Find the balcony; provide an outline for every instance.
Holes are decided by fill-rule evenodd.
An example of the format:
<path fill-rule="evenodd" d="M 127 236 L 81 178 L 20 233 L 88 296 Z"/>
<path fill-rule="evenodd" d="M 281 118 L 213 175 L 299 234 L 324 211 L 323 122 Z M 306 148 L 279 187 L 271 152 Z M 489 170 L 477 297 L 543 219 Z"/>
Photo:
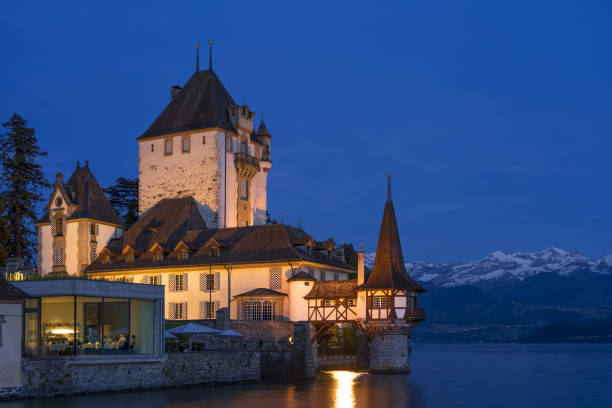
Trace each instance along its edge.
<path fill-rule="evenodd" d="M 425 314 L 425 310 L 421 308 L 411 308 L 407 310 L 407 317 L 406 315 L 407 320 L 418 321 L 422 321 L 426 320 Z"/>
<path fill-rule="evenodd" d="M 248 180 L 254 177 L 260 170 L 259 161 L 256 157 L 252 156 L 247 153 L 235 153 L 235 157 L 234 162 L 239 176 Z"/>

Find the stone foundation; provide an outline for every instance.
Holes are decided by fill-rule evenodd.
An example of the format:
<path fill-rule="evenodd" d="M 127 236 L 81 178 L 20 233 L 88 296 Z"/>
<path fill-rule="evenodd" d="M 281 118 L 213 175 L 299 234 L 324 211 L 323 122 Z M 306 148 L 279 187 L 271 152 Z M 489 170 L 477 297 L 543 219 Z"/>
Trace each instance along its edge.
<path fill-rule="evenodd" d="M 408 340 L 410 335 L 399 333 L 392 333 L 388 334 L 377 334 L 372 336 L 369 343 L 370 361 L 370 372 L 375 373 L 409 373 L 409 366 L 408 357 L 410 350 Z"/>
<path fill-rule="evenodd" d="M 108 358 L 90 359 L 22 360 L 22 385 L 16 388 L 0 389 L 0 398 L 14 398 L 37 397 L 132 390 L 196 385 L 201 384 L 213 384 L 260 380 L 260 355 L 256 352 L 217 352 L 179 353 L 168 354 L 161 358 L 126 358 L 116 359 Z"/>

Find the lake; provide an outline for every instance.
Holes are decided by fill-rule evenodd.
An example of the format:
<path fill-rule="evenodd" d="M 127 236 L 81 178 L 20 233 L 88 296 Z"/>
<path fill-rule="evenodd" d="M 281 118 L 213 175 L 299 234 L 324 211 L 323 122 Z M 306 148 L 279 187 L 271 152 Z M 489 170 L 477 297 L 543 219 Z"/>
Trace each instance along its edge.
<path fill-rule="evenodd" d="M 343 371 L 321 372 L 316 380 L 283 383 L 265 381 L 260 383 L 111 394 L 5 402 L 0 404 L 4 408 L 56 408 L 85 407 L 90 408 L 147 407 L 154 408 L 221 407 L 225 408 L 328 407 L 416 407 L 555 407 L 599 407 L 612 406 L 612 345 L 522 345 L 508 344 L 438 345 L 415 344 L 411 356 L 411 375 L 373 375 Z"/>

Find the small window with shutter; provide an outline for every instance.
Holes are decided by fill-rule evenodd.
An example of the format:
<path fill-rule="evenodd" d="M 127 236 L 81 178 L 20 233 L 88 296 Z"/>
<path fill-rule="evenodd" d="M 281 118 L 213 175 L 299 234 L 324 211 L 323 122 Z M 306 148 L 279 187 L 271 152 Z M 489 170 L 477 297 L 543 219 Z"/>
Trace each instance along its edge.
<path fill-rule="evenodd" d="M 269 288 L 272 289 L 281 289 L 281 268 L 279 267 L 272 267 L 269 272 L 270 276 L 269 277 Z"/>
<path fill-rule="evenodd" d="M 188 136 L 183 136 L 182 143 L 182 149 L 183 153 L 191 152 L 190 151 L 190 135 L 186 135 Z"/>
<path fill-rule="evenodd" d="M 166 139 L 165 140 L 165 147 L 164 154 L 167 155 L 172 155 L 173 153 L 173 142 L 172 138 L 168 138 Z"/>

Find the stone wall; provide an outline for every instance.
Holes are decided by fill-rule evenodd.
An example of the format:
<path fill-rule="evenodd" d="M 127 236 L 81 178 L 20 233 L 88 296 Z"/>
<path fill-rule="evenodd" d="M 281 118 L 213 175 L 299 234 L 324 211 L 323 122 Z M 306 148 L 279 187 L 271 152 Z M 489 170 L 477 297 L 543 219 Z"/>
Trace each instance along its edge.
<path fill-rule="evenodd" d="M 294 322 L 288 321 L 258 321 L 232 320 L 229 323 L 229 328 L 238 332 L 245 336 L 247 341 L 276 342 L 288 342 L 289 338 L 294 336 Z"/>
<path fill-rule="evenodd" d="M 402 373 L 409 372 L 408 355 L 410 351 L 408 339 L 410 335 L 398 333 L 399 334 L 377 334 L 372 336 L 369 343 L 370 357 L 370 372 L 393 373 Z"/>
<path fill-rule="evenodd" d="M 141 389 L 157 388 L 206 384 L 214 384 L 256 380 L 260 379 L 260 355 L 255 352 L 216 352 L 180 353 L 169 354 L 161 358 L 82 359 L 22 360 L 22 383 L 21 387 L 0 389 L 0 398 L 35 397 Z"/>

